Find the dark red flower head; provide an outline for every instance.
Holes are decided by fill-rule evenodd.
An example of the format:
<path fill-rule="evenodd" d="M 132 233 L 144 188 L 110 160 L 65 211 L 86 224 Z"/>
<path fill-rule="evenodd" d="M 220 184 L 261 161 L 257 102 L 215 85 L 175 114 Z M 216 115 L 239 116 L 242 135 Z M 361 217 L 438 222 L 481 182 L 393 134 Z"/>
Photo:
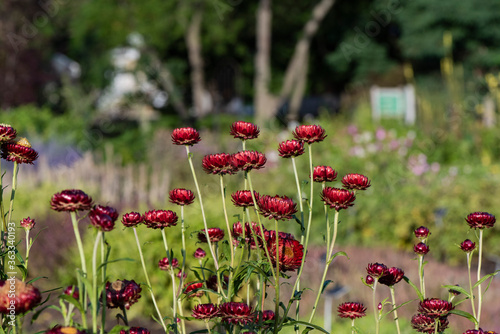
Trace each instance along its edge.
<path fill-rule="evenodd" d="M 223 321 L 234 324 L 244 325 L 254 320 L 254 314 L 251 308 L 245 303 L 232 302 L 222 303 L 219 308 L 220 312 L 220 315 L 223 319 Z"/>
<path fill-rule="evenodd" d="M 202 259 L 206 256 L 206 252 L 201 248 L 198 248 L 194 253 L 194 257 L 198 259 Z"/>
<path fill-rule="evenodd" d="M 207 232 L 210 239 L 210 242 L 217 242 L 221 241 L 224 237 L 225 233 L 223 229 L 217 228 L 208 228 L 208 229 L 205 233 L 205 229 L 202 229 L 198 234 L 198 240 L 201 242 L 207 243 L 208 242 L 207 237 Z"/>
<path fill-rule="evenodd" d="M 422 242 L 420 242 L 414 246 L 414 252 L 417 254 L 421 255 L 425 255 L 430 251 L 429 246 Z"/>
<path fill-rule="evenodd" d="M 313 172 L 313 181 L 316 182 L 330 182 L 335 181 L 336 177 L 337 177 L 337 173 L 332 167 L 328 166 L 315 166 Z"/>
<path fill-rule="evenodd" d="M 212 275 L 211 278 L 210 276 L 206 282 L 206 284 L 207 288 L 211 290 L 216 291 L 218 290 L 218 280 L 216 275 Z M 222 287 L 223 289 L 227 289 L 229 282 L 229 277 L 225 275 L 224 275 L 222 279 Z"/>
<path fill-rule="evenodd" d="M 278 149 L 279 155 L 284 158 L 296 157 L 302 155 L 304 152 L 304 145 L 302 141 L 296 140 L 287 140 L 285 141 L 280 143 Z"/>
<path fill-rule="evenodd" d="M 347 318 L 354 319 L 364 317 L 366 314 L 366 308 L 362 303 L 352 302 L 346 302 L 339 305 L 337 310 L 338 312 L 338 316 L 342 318 Z"/>
<path fill-rule="evenodd" d="M 436 298 L 427 298 L 420 302 L 418 309 L 418 312 L 422 313 L 432 318 L 441 317 L 447 316 L 449 312 L 455 308 L 450 302 Z"/>
<path fill-rule="evenodd" d="M 262 320 L 263 322 L 273 320 L 275 319 L 275 312 L 271 310 L 266 310 L 262 312 L 261 317 L 262 315 Z"/>
<path fill-rule="evenodd" d="M 484 331 L 480 328 L 477 330 L 468 330 L 462 334 L 497 334 L 496 332 L 492 331 Z"/>
<path fill-rule="evenodd" d="M 174 211 L 168 210 L 152 210 L 145 213 L 143 218 L 145 224 L 148 228 L 157 229 L 162 229 L 166 227 L 176 226 L 177 224 L 178 217 Z"/>
<path fill-rule="evenodd" d="M 365 283 L 369 285 L 373 285 L 374 281 L 375 281 L 373 277 L 369 275 L 367 275 L 365 279 Z"/>
<path fill-rule="evenodd" d="M 117 280 L 112 283 L 108 282 L 106 284 L 106 296 L 107 300 L 106 305 L 109 308 L 122 308 L 124 307 L 128 310 L 132 304 L 136 303 L 141 296 L 140 293 L 142 290 L 140 286 L 133 280 Z"/>
<path fill-rule="evenodd" d="M 12 141 L 16 138 L 17 132 L 13 127 L 7 124 L 0 124 L 0 143 Z"/>
<path fill-rule="evenodd" d="M 495 216 L 489 213 L 485 212 L 476 212 L 469 214 L 466 219 L 466 220 L 468 224 L 471 228 L 480 229 L 489 228 L 493 227 L 496 221 L 496 220 Z"/>
<path fill-rule="evenodd" d="M 105 232 L 110 231 L 114 228 L 115 222 L 118 217 L 118 212 L 114 208 L 107 206 L 95 205 L 89 213 L 89 217 L 92 225 Z"/>
<path fill-rule="evenodd" d="M 370 180 L 365 176 L 361 174 L 353 173 L 352 173 L 345 175 L 342 179 L 342 183 L 344 188 L 346 189 L 355 190 L 366 190 L 369 186 L 370 188 Z"/>
<path fill-rule="evenodd" d="M 140 213 L 136 212 L 129 212 L 131 213 L 126 213 L 122 218 L 122 224 L 127 227 L 133 227 L 143 222 L 143 217 Z"/>
<path fill-rule="evenodd" d="M 476 244 L 470 240 L 468 239 L 467 239 L 463 241 L 460 246 L 461 250 L 468 253 L 472 252 L 475 248 Z"/>
<path fill-rule="evenodd" d="M 315 125 L 302 125 L 296 127 L 295 131 L 293 132 L 293 136 L 297 139 L 311 144 L 311 143 L 323 141 L 326 137 L 325 130 L 321 126 Z"/>
<path fill-rule="evenodd" d="M 186 294 L 186 296 L 190 298 L 195 297 L 199 297 L 203 296 L 204 292 L 205 291 L 199 290 L 203 287 L 203 283 L 201 282 L 190 282 L 185 285 L 184 294 Z"/>
<path fill-rule="evenodd" d="M 56 325 L 56 326 L 49 330 L 44 333 L 47 334 L 83 334 L 87 333 L 85 331 L 81 331 L 74 327 L 70 327 L 64 326 L 64 327 L 60 325 Z"/>
<path fill-rule="evenodd" d="M 237 173 L 238 169 L 233 159 L 233 155 L 224 153 L 219 153 L 217 154 L 211 154 L 204 156 L 202 162 L 202 166 L 205 171 L 210 174 L 216 174 L 220 175 L 231 174 Z"/>
<path fill-rule="evenodd" d="M 211 303 L 208 304 L 200 304 L 194 307 L 192 311 L 192 315 L 194 318 L 204 320 L 211 319 L 218 316 L 219 314 L 219 307 Z"/>
<path fill-rule="evenodd" d="M 429 229 L 428 228 L 424 226 L 421 226 L 414 230 L 415 237 L 421 240 L 423 240 L 427 238 L 430 233 Z"/>
<path fill-rule="evenodd" d="M 389 286 L 392 286 L 396 284 L 402 280 L 404 276 L 404 272 L 402 269 L 395 267 L 391 267 L 390 269 L 389 267 L 387 273 L 379 278 L 379 283 Z"/>
<path fill-rule="evenodd" d="M 238 239 L 243 239 L 246 244 L 250 243 L 253 238 L 252 235 L 252 229 L 250 223 L 246 222 L 244 225 L 245 227 L 243 230 L 243 226 L 241 222 L 237 222 L 233 224 L 232 235 L 236 240 L 234 241 L 238 243 Z"/>
<path fill-rule="evenodd" d="M 449 323 L 446 317 L 436 319 L 428 316 L 424 314 L 417 314 L 412 317 L 411 324 L 416 331 L 420 333 L 435 333 L 435 321 L 438 320 L 438 332 L 442 332 L 448 327 Z"/>
<path fill-rule="evenodd" d="M 29 217 L 25 218 L 20 221 L 20 226 L 25 229 L 28 230 L 29 230 L 33 229 L 36 224 L 35 220 L 34 220 Z"/>
<path fill-rule="evenodd" d="M 180 128 L 174 129 L 172 134 L 171 137 L 174 144 L 179 145 L 185 145 L 192 146 L 200 141 L 201 139 L 198 131 L 193 128 L 189 127 L 183 127 L 185 128 Z"/>
<path fill-rule="evenodd" d="M 252 195 L 250 190 L 242 190 L 234 192 L 231 196 L 233 204 L 237 207 L 247 207 L 254 206 Z M 254 191 L 254 195 L 256 199 L 256 201 L 259 197 L 258 193 Z"/>
<path fill-rule="evenodd" d="M 81 190 L 71 189 L 69 190 L 64 190 L 59 193 L 53 194 L 51 201 L 51 208 L 56 211 L 66 211 L 89 210 L 92 205 L 92 198 Z"/>
<path fill-rule="evenodd" d="M 71 297 L 77 300 L 79 299 L 79 290 L 77 286 L 71 285 L 69 286 L 68 286 L 63 290 L 63 294 Z"/>
<path fill-rule="evenodd" d="M 150 332 L 148 329 L 141 327 L 131 327 L 128 331 L 122 330 L 121 330 L 119 334 L 150 334 Z"/>
<path fill-rule="evenodd" d="M 168 257 L 164 257 L 163 259 L 159 260 L 158 267 L 162 270 L 168 270 L 172 267 L 173 268 L 177 268 L 179 263 L 178 264 L 178 260 L 175 258 L 172 259 L 172 265 L 170 265 Z"/>
<path fill-rule="evenodd" d="M 37 288 L 18 279 L 14 277 L 13 281 L 10 280 L 0 281 L 0 313 L 5 314 L 11 314 L 12 309 L 17 315 L 25 313 L 36 307 L 41 301 L 41 293 Z"/>
<path fill-rule="evenodd" d="M 3 159 L 21 164 L 32 164 L 38 157 L 38 153 L 32 148 L 30 143 L 26 138 L 22 138 L 15 142 L 6 142 L 2 143 L 1 148 L 1 155 Z"/>
<path fill-rule="evenodd" d="M 245 150 L 247 151 L 243 151 L 233 154 L 233 162 L 237 169 L 240 170 L 249 171 L 253 169 L 259 169 L 263 168 L 267 160 L 264 154 L 256 151 L 251 151 Z"/>
<path fill-rule="evenodd" d="M 194 193 L 190 190 L 182 188 L 177 188 L 172 190 L 171 190 L 169 194 L 169 198 L 170 202 L 181 206 L 185 205 L 189 205 L 193 203 L 195 198 Z"/>
<path fill-rule="evenodd" d="M 275 196 L 263 195 L 265 196 L 259 196 L 257 203 L 261 214 L 270 219 L 282 220 L 291 219 L 293 215 L 297 212 L 297 205 L 292 199 L 285 196 L 281 197 L 277 195 Z"/>
<path fill-rule="evenodd" d="M 280 236 L 278 237 L 279 245 L 279 268 L 281 272 L 294 271 L 300 268 L 304 254 L 303 252 L 304 248 L 302 244 L 298 241 L 294 239 L 287 238 L 283 238 Z M 272 238 L 273 237 L 269 238 L 268 249 L 272 264 L 276 267 L 276 237 Z"/>
<path fill-rule="evenodd" d="M 388 274 L 388 269 L 386 265 L 379 263 L 371 263 L 367 266 L 366 271 L 367 269 L 367 274 L 373 277 L 374 278 L 379 278 L 383 276 Z"/>
<path fill-rule="evenodd" d="M 230 130 L 230 134 L 235 137 L 233 138 L 238 138 L 242 140 L 254 139 L 257 138 L 260 132 L 259 128 L 254 124 L 252 123 L 241 121 L 237 121 L 232 124 Z"/>
<path fill-rule="evenodd" d="M 350 206 L 354 205 L 354 201 L 356 198 L 354 192 L 348 190 L 331 187 L 325 187 L 321 194 L 321 198 L 324 203 L 339 212 L 342 209 L 346 209 Z"/>

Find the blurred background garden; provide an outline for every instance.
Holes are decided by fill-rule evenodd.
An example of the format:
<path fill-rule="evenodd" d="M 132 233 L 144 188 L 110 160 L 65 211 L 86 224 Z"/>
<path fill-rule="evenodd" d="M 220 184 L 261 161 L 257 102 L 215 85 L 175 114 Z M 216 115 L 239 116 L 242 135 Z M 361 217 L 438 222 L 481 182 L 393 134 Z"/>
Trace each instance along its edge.
<path fill-rule="evenodd" d="M 256 123 L 261 127 L 261 136 L 247 145 L 266 154 L 268 162 L 255 181 L 257 192 L 295 196 L 293 171 L 290 162 L 277 156 L 278 142 L 292 138 L 291 131 L 299 124 L 320 124 L 329 136 L 314 148 L 314 165 L 331 165 L 341 176 L 351 172 L 369 176 L 373 185 L 357 198 L 355 206 L 343 213 L 338 248 L 365 255 L 361 262 L 341 260 L 340 267 L 359 266 L 340 270 L 333 265 L 330 278 L 353 290 L 361 289 L 366 264 L 390 258 L 389 266 L 399 266 L 409 271 L 417 266 L 411 254 L 415 241 L 412 231 L 423 224 L 431 230 L 430 254 L 436 265 L 435 275 L 443 275 L 438 266 L 464 266 L 465 258 L 458 245 L 466 238 L 474 238 L 464 219 L 471 211 L 486 211 L 499 215 L 500 181 L 500 20 L 500 2 L 495 0 L 409 0 L 317 0 L 313 1 L 171 0 L 116 1 L 112 0 L 3 0 L 0 4 L 0 122 L 12 125 L 20 136 L 27 137 L 40 155 L 34 166 L 21 166 L 15 221 L 28 215 L 37 220 L 40 234 L 33 251 L 33 273 L 50 278 L 41 283 L 48 289 L 75 283 L 72 268 L 77 266 L 69 219 L 50 211 L 50 197 L 63 189 L 81 188 L 98 202 L 125 212 L 169 208 L 168 191 L 176 187 L 194 188 L 183 151 L 171 143 L 170 134 L 175 127 L 192 126 L 199 130 L 203 140 L 192 149 L 200 173 L 203 154 L 241 151 L 240 142 L 229 136 L 229 126 L 238 119 Z M 221 216 L 217 178 L 200 174 L 210 223 L 216 227 Z M 500 235 L 494 229 L 485 234 L 486 271 L 491 272 L 500 264 Z M 132 234 L 122 232 L 111 244 L 114 257 L 135 257 Z M 195 232 L 202 227 L 198 209 L 185 212 L 191 236 L 188 255 L 197 248 Z M 323 238 L 322 207 L 318 205 L 312 234 L 318 260 Z M 109 268 L 113 279 L 132 278 L 138 264 L 128 262 Z M 466 284 L 467 278 L 456 272 L 453 282 L 436 280 L 435 297 L 446 297 L 439 284 Z M 494 331 L 500 329 L 494 315 L 500 312 L 499 304 L 487 299 L 493 305 L 484 319 Z M 397 88 L 396 97 L 374 99 L 373 88 Z M 145 249 L 154 266 L 163 255 L 161 247 Z M 241 188 L 242 176 L 228 177 L 228 193 Z M 131 311 L 134 318 L 152 311 L 145 302 Z M 307 180 L 307 159 L 298 159 L 302 180 Z M 156 272 L 153 281 L 166 285 L 166 274 Z M 160 240 L 160 235 L 147 231 L 150 241 Z M 289 232 L 299 232 L 299 226 L 290 222 Z M 409 315 L 415 313 L 416 305 L 407 306 Z M 180 235 L 180 230 L 172 230 L 170 236 Z M 353 295 L 362 299 L 364 294 L 354 291 Z"/>

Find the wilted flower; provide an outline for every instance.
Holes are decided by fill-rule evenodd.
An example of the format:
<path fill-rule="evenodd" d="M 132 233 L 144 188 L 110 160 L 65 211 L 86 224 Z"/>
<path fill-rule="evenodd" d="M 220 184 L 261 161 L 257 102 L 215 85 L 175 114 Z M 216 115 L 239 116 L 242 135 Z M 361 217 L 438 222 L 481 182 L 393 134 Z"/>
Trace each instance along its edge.
<path fill-rule="evenodd" d="M 470 214 L 469 214 L 466 219 L 468 225 L 472 228 L 480 229 L 489 228 L 493 227 L 496 221 L 496 220 L 495 216 L 489 213 L 485 212 L 475 212 Z"/>
<path fill-rule="evenodd" d="M 162 229 L 166 227 L 176 226 L 178 218 L 175 212 L 168 210 L 152 210 L 145 213 L 143 218 L 145 224 L 148 228 L 157 229 Z"/>
<path fill-rule="evenodd" d="M 402 280 L 404 276 L 404 272 L 402 269 L 395 267 L 391 267 L 390 269 L 389 267 L 387 273 L 379 278 L 379 283 L 389 286 L 392 286 L 396 284 Z"/>
<path fill-rule="evenodd" d="M 188 298 L 195 297 L 199 297 L 203 296 L 204 292 L 205 291 L 198 291 L 203 287 L 203 283 L 201 282 L 189 282 L 191 283 L 187 283 L 184 290 L 184 294 L 186 294 Z"/>
<path fill-rule="evenodd" d="M 350 206 L 354 205 L 354 201 L 356 198 L 354 193 L 348 190 L 330 187 L 325 187 L 321 194 L 321 198 L 324 203 L 339 212 L 342 209 L 346 209 Z"/>
<path fill-rule="evenodd" d="M 198 248 L 194 253 L 194 257 L 198 259 L 202 259 L 206 256 L 206 252 L 201 248 Z"/>
<path fill-rule="evenodd" d="M 14 140 L 16 138 L 17 132 L 13 127 L 7 124 L 0 124 L 0 143 L 7 142 Z"/>
<path fill-rule="evenodd" d="M 53 194 L 51 201 L 51 208 L 56 211 L 68 211 L 89 210 L 92 205 L 92 198 L 85 193 L 81 190 L 73 189 L 64 190 L 59 193 Z"/>
<path fill-rule="evenodd" d="M 132 212 L 125 214 L 122 218 L 122 224 L 127 227 L 133 227 L 143 222 L 143 217 L 140 213 L 136 212 Z"/>
<path fill-rule="evenodd" d="M 1 153 L 2 158 L 12 162 L 16 162 L 20 164 L 26 163 L 27 164 L 32 164 L 38 157 L 38 153 L 32 148 L 30 143 L 26 138 L 22 138 L 16 142 L 6 142 L 2 143 L 1 148 L 2 152 Z"/>
<path fill-rule="evenodd" d="M 41 302 L 41 294 L 38 289 L 30 284 L 27 284 L 16 278 L 12 280 L 12 278 L 4 281 L 0 281 L 0 313 L 5 314 L 9 314 L 13 311 L 17 314 L 25 313 L 31 310 Z"/>
<path fill-rule="evenodd" d="M 73 298 L 78 300 L 79 298 L 79 290 L 77 286 L 71 285 L 69 286 L 68 286 L 63 290 L 63 294 L 69 296 L 73 297 Z"/>
<path fill-rule="evenodd" d="M 125 308 L 128 310 L 132 304 L 136 303 L 141 296 L 140 293 L 142 290 L 140 286 L 133 280 L 117 280 L 112 283 L 108 282 L 106 284 L 106 306 L 109 308 Z"/>
<path fill-rule="evenodd" d="M 442 332 L 448 327 L 449 323 L 446 317 L 440 318 L 433 318 L 424 314 L 417 314 L 412 317 L 411 324 L 414 329 L 421 333 L 435 333 L 435 321 L 439 322 L 438 323 L 438 332 Z"/>
<path fill-rule="evenodd" d="M 354 190 L 366 190 L 369 186 L 370 188 L 370 180 L 365 176 L 361 174 L 353 173 L 352 173 L 345 175 L 342 179 L 342 183 L 344 188 Z"/>
<path fill-rule="evenodd" d="M 259 169 L 263 168 L 267 160 L 264 154 L 256 151 L 251 151 L 245 150 L 247 151 L 243 151 L 233 154 L 233 160 L 234 164 L 238 170 L 249 171 L 253 169 Z"/>
<path fill-rule="evenodd" d="M 460 246 L 461 250 L 468 253 L 472 252 L 475 248 L 476 244 L 470 240 L 468 239 L 467 239 L 463 241 Z"/>
<path fill-rule="evenodd" d="M 430 251 L 429 246 L 422 242 L 420 242 L 414 246 L 414 252 L 417 254 L 421 255 L 425 255 Z"/>
<path fill-rule="evenodd" d="M 295 271 L 296 269 L 300 268 L 304 254 L 303 252 L 304 248 L 302 244 L 298 241 L 294 239 L 284 238 L 278 236 L 279 244 L 279 268 L 281 272 L 291 271 Z M 268 249 L 271 261 L 273 266 L 276 266 L 276 237 L 269 239 Z"/>
<path fill-rule="evenodd" d="M 150 332 L 148 329 L 141 327 L 131 327 L 128 331 L 122 330 L 121 329 L 120 334 L 150 334 Z"/>
<path fill-rule="evenodd" d="M 259 128 L 254 124 L 252 123 L 241 121 L 237 121 L 232 124 L 230 130 L 230 134 L 235 137 L 233 138 L 238 138 L 242 140 L 246 140 L 253 139 L 257 138 L 260 132 Z"/>
<path fill-rule="evenodd" d="M 20 226 L 25 229 L 28 230 L 29 230 L 33 229 L 36 224 L 36 222 L 32 219 L 29 217 L 25 218 L 20 221 Z"/>
<path fill-rule="evenodd" d="M 170 265 L 168 257 L 164 257 L 163 259 L 159 260 L 158 267 L 162 270 L 168 270 L 172 267 L 173 268 L 177 268 L 179 263 L 178 264 L 178 260 L 175 258 L 172 259 L 172 265 Z"/>
<path fill-rule="evenodd" d="M 235 192 L 231 194 L 233 204 L 237 207 L 247 207 L 254 206 L 252 195 L 250 190 L 241 190 Z M 254 195 L 256 199 L 256 201 L 259 197 L 258 193 L 254 191 Z"/>
<path fill-rule="evenodd" d="M 180 128 L 174 129 L 172 134 L 171 137 L 174 144 L 179 145 L 185 145 L 192 146 L 200 141 L 201 139 L 198 131 L 193 128 L 189 127 L 183 127 L 185 128 Z"/>
<path fill-rule="evenodd" d="M 238 169 L 234 162 L 232 154 L 222 153 L 214 154 L 205 155 L 202 160 L 202 166 L 205 171 L 210 174 L 216 174 L 220 175 L 231 174 L 237 173 Z"/>
<path fill-rule="evenodd" d="M 169 198 L 170 202 L 179 205 L 183 206 L 184 205 L 189 205 L 193 203 L 195 198 L 194 193 L 190 190 L 182 188 L 178 188 L 170 191 L 169 196 Z"/>
<path fill-rule="evenodd" d="M 268 195 L 259 196 L 257 203 L 258 203 L 260 213 L 266 217 L 270 219 L 283 220 L 287 219 L 291 219 L 293 214 L 297 213 L 297 205 L 292 199 L 285 196 L 281 197 L 277 195 L 273 197 Z"/>
<path fill-rule="evenodd" d="M 428 228 L 423 226 L 421 226 L 414 230 L 415 237 L 421 240 L 423 240 L 427 238 L 430 233 Z"/>
<path fill-rule="evenodd" d="M 219 308 L 215 305 L 211 303 L 207 303 L 209 304 L 200 304 L 194 307 L 192 311 L 192 315 L 194 318 L 204 320 L 211 319 L 218 316 L 219 312 Z"/>
<path fill-rule="evenodd" d="M 337 310 L 338 312 L 338 316 L 342 318 L 347 318 L 354 319 L 364 317 L 366 314 L 366 308 L 362 303 L 354 302 L 346 302 L 339 305 Z"/>
<path fill-rule="evenodd" d="M 296 140 L 287 140 L 285 141 L 280 143 L 278 149 L 279 155 L 284 158 L 296 157 L 302 155 L 304 152 L 304 145 L 302 141 Z"/>
<path fill-rule="evenodd" d="M 254 320 L 254 314 L 249 306 L 245 303 L 232 302 L 222 303 L 219 308 L 220 312 L 220 315 L 223 319 L 223 321 L 234 324 L 239 324 L 244 325 Z"/>
<path fill-rule="evenodd" d="M 388 269 L 386 265 L 379 263 L 370 263 L 367 267 L 366 269 L 368 274 L 374 278 L 380 278 L 383 276 L 388 274 Z"/>
<path fill-rule="evenodd" d="M 335 181 L 336 177 L 337 177 L 337 173 L 332 167 L 328 166 L 315 166 L 313 172 L 313 181 L 316 182 L 330 182 Z"/>
<path fill-rule="evenodd" d="M 89 213 L 89 217 L 92 225 L 104 232 L 106 231 L 110 231 L 114 228 L 115 222 L 118 217 L 118 212 L 114 208 L 107 206 L 95 205 Z"/>
<path fill-rule="evenodd" d="M 309 144 L 322 141 L 326 138 L 325 130 L 321 126 L 315 125 L 303 125 L 295 127 L 297 128 L 292 133 L 295 138 L 302 141 L 309 143 Z"/>
<path fill-rule="evenodd" d="M 207 232 L 211 242 L 217 242 L 221 241 L 224 237 L 225 234 L 223 229 L 218 228 L 208 228 Z M 205 229 L 202 229 L 198 234 L 198 240 L 201 242 L 208 242 L 205 231 Z"/>
<path fill-rule="evenodd" d="M 427 298 L 419 303 L 418 312 L 422 313 L 428 316 L 433 318 L 446 316 L 454 307 L 450 302 L 436 298 Z"/>
<path fill-rule="evenodd" d="M 81 331 L 74 327 L 70 327 L 64 326 L 64 327 L 60 325 L 56 325 L 56 326 L 49 330 L 44 333 L 47 334 L 83 334 L 87 333 L 85 331 Z"/>

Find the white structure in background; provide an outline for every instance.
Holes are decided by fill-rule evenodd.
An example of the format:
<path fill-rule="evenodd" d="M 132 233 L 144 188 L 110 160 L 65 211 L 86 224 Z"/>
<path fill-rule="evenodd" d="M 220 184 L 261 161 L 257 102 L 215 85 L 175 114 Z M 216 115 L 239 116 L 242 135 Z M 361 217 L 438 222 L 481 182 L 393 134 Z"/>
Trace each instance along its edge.
<path fill-rule="evenodd" d="M 76 62 L 65 55 L 60 53 L 55 53 L 51 60 L 51 65 L 60 76 L 66 75 L 70 80 L 76 80 L 80 78 L 81 74 L 81 66 Z"/>
<path fill-rule="evenodd" d="M 407 86 L 392 88 L 383 88 L 375 86 L 371 87 L 370 92 L 372 114 L 373 120 L 379 120 L 382 118 L 390 118 L 403 119 L 407 125 L 411 125 L 415 124 L 416 118 L 416 103 L 415 90 L 413 85 L 405 85 Z"/>

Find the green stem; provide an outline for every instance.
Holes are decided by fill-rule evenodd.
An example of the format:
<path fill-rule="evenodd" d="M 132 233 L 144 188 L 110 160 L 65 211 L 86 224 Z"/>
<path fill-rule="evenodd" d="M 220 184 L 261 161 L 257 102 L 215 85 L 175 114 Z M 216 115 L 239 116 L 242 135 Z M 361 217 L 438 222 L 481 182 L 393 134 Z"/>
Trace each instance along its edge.
<path fill-rule="evenodd" d="M 482 255 L 483 241 L 483 229 L 479 229 L 479 246 L 478 259 L 477 278 L 478 282 L 481 278 Z M 477 330 L 480 326 L 480 322 L 482 306 L 482 293 L 481 284 L 478 284 L 477 288 L 478 290 L 478 299 L 477 320 L 477 326 L 476 324 Z"/>
<path fill-rule="evenodd" d="M 177 323 L 177 296 L 175 285 L 175 275 L 172 264 L 172 259 L 169 254 L 169 249 L 165 232 L 165 231 L 162 227 L 161 232 L 163 241 L 166 252 L 167 257 L 169 260 L 169 271 L 171 276 L 172 282 L 172 287 L 173 297 L 172 295 L 173 301 L 173 319 L 175 326 Z M 181 273 L 182 277 L 184 273 Z"/>
<path fill-rule="evenodd" d="M 354 321 L 355 320 L 353 317 L 351 325 L 351 334 L 355 334 L 355 330 Z"/>
<path fill-rule="evenodd" d="M 78 227 L 78 222 L 75 211 L 71 211 L 70 215 L 77 245 L 79 252 L 81 263 L 81 268 L 82 272 L 81 275 L 86 278 L 87 276 L 87 270 L 85 256 L 81 236 Z M 87 301 L 87 293 L 84 285 L 81 279 L 78 279 L 79 285 L 79 299 L 83 307 L 84 311 L 81 315 L 82 319 L 82 324 L 85 330 L 87 327 L 86 312 L 88 308 Z"/>
<path fill-rule="evenodd" d="M 425 287 L 424 268 L 424 255 L 420 254 L 419 255 L 419 273 L 420 287 L 421 293 L 424 299 L 426 294 L 425 291 Z"/>
<path fill-rule="evenodd" d="M 399 322 L 398 315 L 396 307 L 395 295 L 395 291 L 394 286 L 390 286 L 390 291 L 392 300 L 394 317 L 395 323 L 396 323 L 397 333 L 400 334 L 400 327 Z"/>
<path fill-rule="evenodd" d="M 7 222 L 9 223 L 13 220 L 11 220 L 12 216 L 13 208 L 14 201 L 17 188 L 17 179 L 19 168 L 18 162 L 14 162 L 13 175 L 12 182 L 11 195 L 9 207 L 8 218 Z"/>
<path fill-rule="evenodd" d="M 93 333 L 97 333 L 97 323 L 98 307 L 97 284 L 97 251 L 103 231 L 97 231 L 97 233 L 94 245 L 92 259 L 92 294 L 91 298 L 92 308 L 92 323 Z"/>
<path fill-rule="evenodd" d="M 234 247 L 232 235 L 228 217 L 227 213 L 225 197 L 225 191 L 223 179 L 223 175 L 220 175 L 220 187 L 223 206 L 223 209 L 229 241 L 230 254 L 231 258 L 229 273 L 228 294 L 229 302 L 231 301 L 233 294 L 233 280 L 234 260 L 235 257 L 234 252 Z M 243 226 L 243 230 L 246 228 Z"/>
<path fill-rule="evenodd" d="M 27 229 L 25 230 L 26 234 L 26 251 L 25 262 L 26 278 L 28 275 L 28 267 L 29 255 L 32 244 L 32 243 L 29 237 L 30 231 L 31 230 Z M 23 280 L 24 282 L 24 277 Z"/>
<path fill-rule="evenodd" d="M 106 244 L 105 239 L 105 233 L 102 233 L 101 244 L 101 263 L 103 264 L 102 271 L 102 283 L 104 284 L 106 283 L 107 267 L 107 263 L 106 265 L 107 260 L 105 252 L 105 248 Z M 104 331 L 106 323 L 106 294 L 102 292 L 102 297 L 101 301 L 102 305 L 101 322 L 101 334 L 105 332 Z"/>
<path fill-rule="evenodd" d="M 468 276 L 469 282 L 469 290 L 471 298 L 470 298 L 473 315 L 475 319 L 477 319 L 476 316 L 475 306 L 474 295 L 472 286 L 471 269 L 471 253 L 468 252 L 466 253 L 467 259 Z M 479 329 L 478 324 L 476 320 L 475 324 L 476 328 L 474 329 Z"/>
<path fill-rule="evenodd" d="M 373 288 L 372 301 L 374 313 L 375 322 L 376 330 L 376 334 L 380 333 L 379 332 L 380 312 L 378 309 L 378 305 L 376 301 L 376 290 L 378 282 L 378 278 L 375 278 L 374 281 Z"/>
<path fill-rule="evenodd" d="M 178 293 L 177 297 L 179 297 L 179 295 L 182 290 L 183 283 L 184 281 L 184 277 L 186 262 L 186 247 L 185 234 L 186 228 L 185 230 L 184 211 L 184 206 L 181 206 L 181 225 L 182 243 L 182 247 L 181 251 L 183 259 L 181 270 L 181 274 L 178 291 L 176 292 Z"/>
<path fill-rule="evenodd" d="M 150 281 L 146 268 L 144 258 L 141 247 L 137 232 L 136 227 L 133 227 L 133 229 L 138 249 L 144 274 L 145 274 L 146 281 L 148 285 L 153 303 L 162 326 L 166 334 L 167 333 L 168 333 L 165 323 L 157 304 Z"/>
<path fill-rule="evenodd" d="M 280 289 L 280 279 L 279 281 L 280 275 L 280 263 L 279 240 L 278 221 L 275 219 L 276 247 L 276 267 L 275 290 L 275 323 L 274 334 L 278 333 L 278 325 L 280 322 L 279 311 Z"/>
<path fill-rule="evenodd" d="M 435 321 L 435 327 L 434 334 L 438 334 L 439 318 L 436 318 Z"/>

